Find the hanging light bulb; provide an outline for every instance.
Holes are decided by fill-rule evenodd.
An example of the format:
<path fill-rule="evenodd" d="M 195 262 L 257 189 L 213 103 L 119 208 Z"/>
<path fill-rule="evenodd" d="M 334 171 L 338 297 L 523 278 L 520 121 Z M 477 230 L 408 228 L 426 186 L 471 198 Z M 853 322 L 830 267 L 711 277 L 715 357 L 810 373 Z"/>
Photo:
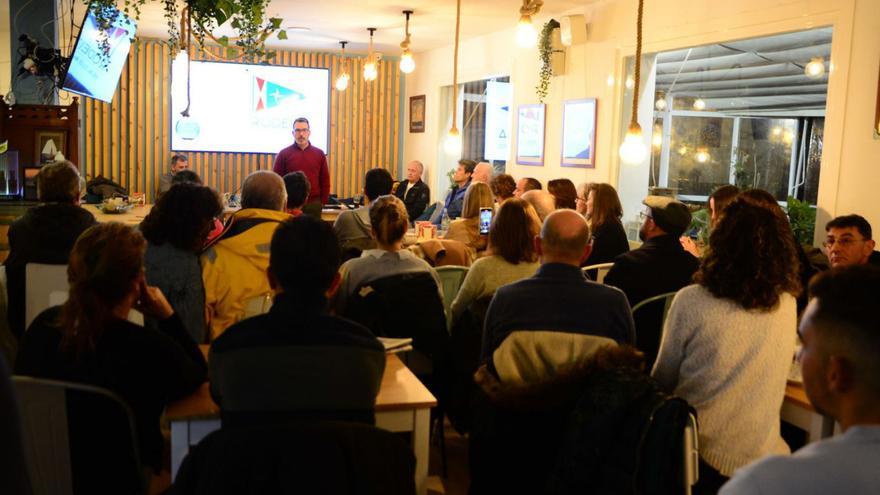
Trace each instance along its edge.
<path fill-rule="evenodd" d="M 706 150 L 702 149 L 700 149 L 696 154 L 695 156 L 696 160 L 700 163 L 706 163 L 709 159 L 710 158 L 709 154 Z"/>
<path fill-rule="evenodd" d="M 373 81 L 377 78 L 378 74 L 376 58 L 373 52 L 373 39 L 375 28 L 366 28 L 370 33 L 369 49 L 368 54 L 367 61 L 364 66 L 363 71 L 363 76 L 365 81 Z"/>
<path fill-rule="evenodd" d="M 342 50 L 341 54 L 343 67 L 342 72 L 337 78 L 335 82 L 335 87 L 337 91 L 345 91 L 347 88 L 349 83 L 350 77 L 347 71 L 347 60 L 345 57 L 345 46 L 347 43 L 347 41 L 340 41 L 340 43 Z"/>
<path fill-rule="evenodd" d="M 537 42 L 537 32 L 534 27 L 531 16 L 523 15 L 518 22 L 516 35 L 517 45 L 523 48 L 530 48 L 535 46 Z"/>
<path fill-rule="evenodd" d="M 701 98 L 697 98 L 693 103 L 693 108 L 698 111 L 702 111 L 706 108 L 706 104 L 704 100 Z"/>
<path fill-rule="evenodd" d="M 662 94 L 659 94 L 655 102 L 655 108 L 659 111 L 663 111 L 667 108 L 667 104 L 665 96 L 661 93 Z"/>
<path fill-rule="evenodd" d="M 627 89 L 631 89 L 633 88 L 635 83 L 633 78 L 631 77 L 627 77 L 625 81 L 625 86 Z"/>
<path fill-rule="evenodd" d="M 648 153 L 647 148 L 643 139 L 641 126 L 637 123 L 638 111 L 641 56 L 642 23 L 644 0 L 639 0 L 638 4 L 637 23 L 637 36 L 633 83 L 633 98 L 631 112 L 631 118 L 627 133 L 622 143 L 619 148 L 619 155 L 621 159 L 625 164 L 634 165 L 643 163 Z"/>
<path fill-rule="evenodd" d="M 406 15 L 405 34 L 405 39 L 400 45 L 403 50 L 399 64 L 399 69 L 404 73 L 412 73 L 416 66 L 410 48 L 409 19 L 413 12 L 412 10 L 405 10 L 402 12 Z"/>
<path fill-rule="evenodd" d="M 662 131 L 658 131 L 656 128 L 652 136 L 652 145 L 657 148 L 661 148 L 663 140 Z"/>
<path fill-rule="evenodd" d="M 448 132 L 444 142 L 444 150 L 447 154 L 459 156 L 461 153 L 463 145 L 461 135 L 457 128 L 453 127 Z"/>
<path fill-rule="evenodd" d="M 805 75 L 809 78 L 814 79 L 818 79 L 822 77 L 825 72 L 825 68 L 824 59 L 821 57 L 813 57 L 810 62 L 805 65 L 804 70 Z"/>

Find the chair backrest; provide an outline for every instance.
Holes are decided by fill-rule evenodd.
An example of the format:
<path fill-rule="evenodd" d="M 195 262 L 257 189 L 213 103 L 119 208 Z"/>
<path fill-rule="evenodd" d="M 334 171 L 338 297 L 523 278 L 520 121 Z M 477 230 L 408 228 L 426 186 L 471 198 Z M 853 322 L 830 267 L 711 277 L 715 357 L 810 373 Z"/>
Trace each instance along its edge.
<path fill-rule="evenodd" d="M 612 339 L 600 336 L 556 331 L 514 331 L 506 337 L 499 347 L 493 353 L 492 360 L 501 382 L 508 384 L 540 383 L 556 375 L 560 368 L 575 365 L 587 359 L 600 348 L 608 345 L 617 346 L 616 342 Z"/>
<path fill-rule="evenodd" d="M 638 303 L 632 307 L 632 312 L 635 313 L 642 308 L 652 303 L 662 300 L 664 301 L 664 306 L 663 315 L 664 321 L 669 309 L 671 304 L 674 297 L 677 293 L 676 291 L 657 295 L 643 300 Z"/>
<path fill-rule="evenodd" d="M 26 311 L 25 328 L 29 327 L 38 314 L 47 308 L 64 303 L 68 298 L 69 285 L 67 275 L 67 265 L 55 265 L 35 263 L 27 263 L 26 268 Z"/>
<path fill-rule="evenodd" d="M 691 495 L 693 485 L 696 484 L 699 478 L 699 454 L 698 431 L 697 420 L 694 414 L 690 412 L 684 432 L 684 450 L 683 454 L 684 458 L 684 475 L 685 495 Z"/>
<path fill-rule="evenodd" d="M 468 267 L 460 266 L 441 266 L 436 268 L 437 272 L 442 284 L 444 308 L 447 315 L 449 315 L 451 305 L 457 294 L 468 271 Z"/>
<path fill-rule="evenodd" d="M 122 399 L 107 390 L 92 386 L 57 381 L 15 376 L 13 382 L 20 407 L 23 439 L 26 461 L 35 495 L 45 494 L 102 493 L 136 494 L 144 492 L 145 487 L 132 412 Z"/>
<path fill-rule="evenodd" d="M 604 283 L 604 279 L 607 274 L 615 263 L 611 262 L 606 263 L 602 263 L 591 265 L 586 266 L 582 268 L 584 273 L 588 273 L 589 271 L 596 270 L 596 274 L 595 281 L 599 283 Z"/>

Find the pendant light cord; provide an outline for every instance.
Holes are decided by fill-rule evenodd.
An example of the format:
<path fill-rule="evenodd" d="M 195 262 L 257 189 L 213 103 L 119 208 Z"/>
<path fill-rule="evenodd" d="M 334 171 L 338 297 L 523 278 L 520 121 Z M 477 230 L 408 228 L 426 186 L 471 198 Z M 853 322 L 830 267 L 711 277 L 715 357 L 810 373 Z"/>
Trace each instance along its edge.
<path fill-rule="evenodd" d="M 640 72 L 642 45 L 642 32 L 643 12 L 644 0 L 638 0 L 637 29 L 637 41 L 635 58 L 634 77 L 633 100 L 630 126 L 637 124 L 637 118 L 639 97 L 640 85 Z"/>
<path fill-rule="evenodd" d="M 453 83 L 454 91 L 453 114 L 452 130 L 457 130 L 457 112 L 458 90 L 457 78 L 458 72 L 459 37 L 460 27 L 460 14 L 461 0 L 457 0 L 456 21 L 455 35 L 454 54 Z"/>

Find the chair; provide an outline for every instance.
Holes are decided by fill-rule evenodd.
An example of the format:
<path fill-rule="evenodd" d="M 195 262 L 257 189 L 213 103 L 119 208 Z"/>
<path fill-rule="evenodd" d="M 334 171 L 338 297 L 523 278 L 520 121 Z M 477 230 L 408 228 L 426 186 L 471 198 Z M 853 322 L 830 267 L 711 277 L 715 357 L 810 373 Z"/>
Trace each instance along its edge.
<path fill-rule="evenodd" d="M 21 436 L 22 432 L 19 416 L 19 408 L 13 388 L 10 371 L 2 352 L 0 354 L 0 418 L 4 418 L 0 424 L 0 478 L 4 494 L 15 495 L 33 495 L 30 484 Z"/>
<path fill-rule="evenodd" d="M 589 358 L 599 349 L 609 345 L 614 346 L 618 344 L 612 339 L 600 336 L 554 331 L 515 331 L 508 335 L 491 356 L 500 381 L 506 384 L 518 384 L 541 383 L 555 376 L 561 368 L 579 363 Z"/>
<path fill-rule="evenodd" d="M 608 263 L 603 263 L 591 265 L 586 266 L 582 268 L 583 272 L 589 276 L 589 271 L 595 270 L 596 274 L 595 281 L 599 283 L 604 283 L 604 279 L 608 272 L 614 264 L 612 261 Z"/>
<path fill-rule="evenodd" d="M 460 266 L 440 266 L 435 269 L 441 281 L 443 293 L 443 299 L 444 307 L 447 317 L 449 317 L 451 305 L 457 294 L 468 271 L 468 267 Z"/>
<path fill-rule="evenodd" d="M 146 486 L 140 461 L 133 415 L 127 404 L 115 394 L 98 387 L 57 381 L 15 376 L 13 382 L 20 407 L 25 458 L 35 495 L 46 494 L 102 493 L 135 494 L 145 493 Z"/>
<path fill-rule="evenodd" d="M 634 314 L 640 309 L 647 305 L 661 300 L 665 300 L 664 305 L 663 313 L 663 317 L 664 321 L 667 314 L 671 305 L 673 299 L 677 292 L 669 292 L 667 293 L 661 294 L 643 300 L 638 303 L 632 307 L 632 311 Z"/>
<path fill-rule="evenodd" d="M 694 414 L 690 412 L 684 432 L 684 460 L 683 464 L 685 470 L 684 475 L 685 495 L 690 495 L 693 487 L 699 479 L 699 454 L 698 431 L 697 420 Z"/>
<path fill-rule="evenodd" d="M 642 300 L 632 307 L 632 311 L 636 329 L 636 345 L 645 355 L 646 366 L 650 369 L 653 365 L 658 353 L 667 315 L 676 292 L 668 292 Z"/>

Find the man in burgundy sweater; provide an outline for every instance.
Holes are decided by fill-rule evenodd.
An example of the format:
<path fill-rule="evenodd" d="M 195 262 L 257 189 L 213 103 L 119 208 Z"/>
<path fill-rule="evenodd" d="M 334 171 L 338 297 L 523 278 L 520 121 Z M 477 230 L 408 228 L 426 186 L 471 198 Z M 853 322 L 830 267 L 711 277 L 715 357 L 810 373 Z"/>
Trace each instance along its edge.
<path fill-rule="evenodd" d="M 294 144 L 282 150 L 276 155 L 273 170 L 282 177 L 290 172 L 301 171 L 306 175 L 310 184 L 310 192 L 305 204 L 302 209 L 304 213 L 320 218 L 322 206 L 328 201 L 330 190 L 330 177 L 325 153 L 317 147 L 311 145 L 309 141 L 310 131 L 308 120 L 302 116 L 294 120 L 293 128 Z"/>

